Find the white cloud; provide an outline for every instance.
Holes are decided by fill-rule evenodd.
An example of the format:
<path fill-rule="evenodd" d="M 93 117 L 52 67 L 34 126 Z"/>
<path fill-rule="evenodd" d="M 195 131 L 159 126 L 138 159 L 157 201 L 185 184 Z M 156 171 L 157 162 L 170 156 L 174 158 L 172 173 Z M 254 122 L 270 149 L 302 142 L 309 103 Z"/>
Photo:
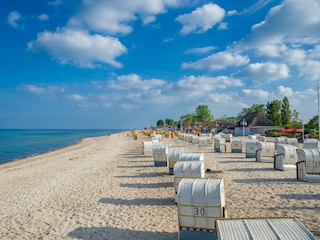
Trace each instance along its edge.
<path fill-rule="evenodd" d="M 278 91 L 280 95 L 289 97 L 292 96 L 293 96 L 293 92 L 292 88 L 288 87 L 280 86 L 278 86 Z"/>
<path fill-rule="evenodd" d="M 131 74 L 127 75 L 117 76 L 116 80 L 112 80 L 108 81 L 108 87 L 111 88 L 120 90 L 131 89 L 150 90 L 150 89 L 163 86 L 165 83 L 165 81 L 158 79 L 142 80 L 139 75 L 133 74 Z"/>
<path fill-rule="evenodd" d="M 54 86 L 53 85 L 45 86 L 43 85 L 39 86 L 31 84 L 22 84 L 18 86 L 17 90 L 31 93 L 39 96 L 42 98 L 49 98 L 53 99 L 57 98 L 57 94 L 62 93 L 66 90 L 65 89 L 64 87 Z"/>
<path fill-rule="evenodd" d="M 143 25 L 148 25 L 150 23 L 155 21 L 156 19 L 156 17 L 154 16 L 144 16 L 146 17 L 142 17 Z"/>
<path fill-rule="evenodd" d="M 308 44 L 317 42 L 320 36 L 319 26 L 320 22 L 320 5 L 318 0 L 308 0 L 302 1 L 288 0 L 284 0 L 282 4 L 272 8 L 268 13 L 265 19 L 261 22 L 253 26 L 251 35 L 246 38 L 239 46 L 241 48 L 245 47 L 250 49 L 253 48 L 259 49 L 267 46 L 277 45 L 281 47 L 284 43 L 289 44 L 301 43 Z"/>
<path fill-rule="evenodd" d="M 91 35 L 86 32 L 69 30 L 59 30 L 56 32 L 44 32 L 40 33 L 35 41 L 28 43 L 28 50 L 36 52 L 41 50 L 45 51 L 55 59 L 56 59 L 62 64 L 73 64 L 80 67 L 86 67 L 90 68 L 98 66 L 99 63 L 108 64 L 117 67 L 122 67 L 121 63 L 115 61 L 115 58 L 125 53 L 126 53 L 126 48 L 121 44 L 117 38 L 99 35 L 97 34 Z"/>
<path fill-rule="evenodd" d="M 37 94 L 41 94 L 46 92 L 46 89 L 45 88 L 36 86 L 37 85 L 25 84 L 24 86 L 24 84 L 18 87 L 20 88 L 17 89 L 24 91 Z"/>
<path fill-rule="evenodd" d="M 218 27 L 219 30 L 224 30 L 228 29 L 228 23 L 224 22 L 221 22 Z"/>
<path fill-rule="evenodd" d="M 40 14 L 38 17 L 39 20 L 45 21 L 49 19 L 48 15 L 46 14 Z"/>
<path fill-rule="evenodd" d="M 62 5 L 62 0 L 56 0 L 52 1 L 50 1 L 49 0 L 48 5 L 54 6 L 57 6 Z"/>
<path fill-rule="evenodd" d="M 312 49 L 312 48 L 307 51 L 303 49 L 288 49 L 283 55 L 283 60 L 285 61 L 299 71 L 300 76 L 304 76 L 306 80 L 318 80 L 320 77 L 320 62 L 318 54 L 318 50 L 319 52 L 318 46 L 314 46 L 316 47 Z"/>
<path fill-rule="evenodd" d="M 258 55 L 266 56 L 271 57 L 279 57 L 289 48 L 284 44 L 270 44 L 272 45 L 268 45 L 260 46 L 257 50 Z"/>
<path fill-rule="evenodd" d="M 243 10 L 240 14 L 251 14 L 256 12 L 264 7 L 268 4 L 274 0 L 260 0 L 256 2 L 254 3 L 256 4 L 254 4 L 248 8 Z"/>
<path fill-rule="evenodd" d="M 220 52 L 211 55 L 205 58 L 203 58 L 195 62 L 189 63 L 184 63 L 182 64 L 182 68 L 186 68 L 203 69 L 215 70 L 224 69 L 230 66 L 240 66 L 245 65 L 249 63 L 249 59 L 247 56 L 243 56 L 237 53 L 229 52 Z"/>
<path fill-rule="evenodd" d="M 185 53 L 188 54 L 199 54 L 199 55 L 207 53 L 217 48 L 213 46 L 208 46 L 206 47 L 198 48 L 194 48 L 186 50 Z"/>
<path fill-rule="evenodd" d="M 267 91 L 262 90 L 258 89 L 243 89 L 243 91 L 242 91 L 246 97 L 252 97 L 260 99 L 264 99 L 264 100 L 268 99 L 269 95 L 269 92 Z"/>
<path fill-rule="evenodd" d="M 70 94 L 66 96 L 68 97 L 67 98 L 72 100 L 75 101 L 82 101 L 88 99 L 86 97 L 79 94 Z"/>
<path fill-rule="evenodd" d="M 17 28 L 21 28 L 20 23 L 20 22 L 22 18 L 21 14 L 20 13 L 16 11 L 13 11 L 8 14 L 8 16 L 7 21 L 9 25 L 13 27 L 19 29 Z"/>
<path fill-rule="evenodd" d="M 287 65 L 280 63 L 269 62 L 265 62 L 263 63 L 257 63 L 249 64 L 246 68 L 239 72 L 235 74 L 234 75 L 234 76 L 239 78 L 250 79 L 255 82 L 269 82 L 278 80 L 286 78 L 288 78 L 290 70 Z"/>
<path fill-rule="evenodd" d="M 173 7 L 185 4 L 184 1 L 174 0 L 134 0 L 136 1 L 128 0 L 107 1 L 103 0 L 97 0 L 93 1 L 83 1 L 80 7 L 80 11 L 75 16 L 69 20 L 68 27 L 77 28 L 88 28 L 91 30 L 106 34 L 127 34 L 132 32 L 132 28 L 131 23 L 141 17 L 143 24 L 147 24 L 155 20 L 155 15 L 165 12 L 167 7 Z"/>
<path fill-rule="evenodd" d="M 192 75 L 183 78 L 179 80 L 176 84 L 177 89 L 180 90 L 187 90 L 191 92 L 189 93 L 194 93 L 199 92 L 199 94 L 203 94 L 204 93 L 209 92 L 215 89 L 223 89 L 229 87 L 242 87 L 243 83 L 239 80 L 234 78 L 230 78 L 226 76 L 211 77 L 206 75 L 202 76 L 196 76 Z"/>
<path fill-rule="evenodd" d="M 237 10 L 229 10 L 231 11 L 227 11 L 227 16 L 237 15 L 238 14 Z"/>
<path fill-rule="evenodd" d="M 308 55 L 312 58 L 316 59 L 320 59 L 320 43 L 313 48 L 315 49 L 311 49 L 308 51 Z"/>
<path fill-rule="evenodd" d="M 183 26 L 180 32 L 182 34 L 199 33 L 203 33 L 209 30 L 215 25 L 220 22 L 221 22 L 225 15 L 225 10 L 223 9 L 219 6 L 215 4 L 209 3 L 210 4 L 206 4 L 201 7 L 199 7 L 195 10 L 189 14 L 187 14 L 181 15 L 176 18 L 176 22 L 177 21 L 183 25 Z"/>
<path fill-rule="evenodd" d="M 234 100 L 234 98 L 232 94 L 224 93 L 223 94 L 219 93 L 211 93 L 213 94 L 209 94 L 209 99 L 213 102 L 220 103 L 224 103 L 224 104 L 228 102 L 230 102 Z"/>

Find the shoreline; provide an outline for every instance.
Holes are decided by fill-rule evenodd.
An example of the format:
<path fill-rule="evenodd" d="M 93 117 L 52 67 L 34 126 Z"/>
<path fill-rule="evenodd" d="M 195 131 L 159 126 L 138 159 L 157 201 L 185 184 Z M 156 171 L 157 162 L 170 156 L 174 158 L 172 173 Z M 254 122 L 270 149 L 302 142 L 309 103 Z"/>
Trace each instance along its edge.
<path fill-rule="evenodd" d="M 135 141 L 131 132 L 125 131 L 107 136 L 87 138 L 81 143 L 28 159 L 22 162 L 11 164 L 5 167 L 0 165 L 0 217 L 0 239 L 113 239 L 172 240 L 178 238 L 178 219 L 173 190 L 173 176 L 169 175 L 167 167 L 155 167 L 153 156 L 144 156 L 142 152 L 142 140 L 148 140 L 148 136 L 142 136 Z M 215 170 L 206 176 L 212 178 L 223 178 L 225 183 L 225 193 L 228 218 L 277 217 L 296 217 L 312 232 L 320 239 L 320 184 L 311 184 L 295 180 L 295 171 L 275 171 L 270 163 L 258 163 L 253 159 L 245 158 L 245 154 L 223 153 L 214 153 L 213 148 L 201 149 L 196 145 L 175 139 L 164 138 L 164 142 L 186 147 L 187 152 L 204 152 L 206 167 Z"/>
<path fill-rule="evenodd" d="M 126 132 L 130 130 L 119 130 L 119 132 L 111 133 L 106 135 L 102 135 L 89 137 L 84 137 L 80 139 L 74 141 L 76 141 L 77 142 L 68 143 L 70 144 L 63 145 L 59 147 L 54 147 L 48 150 L 31 154 L 31 155 L 24 156 L 19 158 L 9 159 L 11 160 L 5 160 L 4 162 L 0 162 L 0 166 L 4 164 L 8 164 L 9 163 L 23 160 L 38 156 L 44 154 L 52 152 L 65 148 L 75 145 L 79 144 L 84 140 L 88 138 L 94 138 L 106 136 L 109 136 L 113 134 L 118 134 L 122 132 Z M 76 129 L 65 129 L 67 130 L 78 130 Z M 34 129 L 37 130 L 43 130 L 41 129 Z M 52 129 L 55 130 L 61 130 L 59 129 Z M 25 130 L 23 129 L 17 129 L 20 130 Z M 115 131 L 118 131 L 116 128 Z M 64 129 L 60 129 L 63 130 L 65 130 Z M 47 129 L 42 129 L 45 130 Z M 94 128 L 93 130 L 95 130 Z M 102 130 L 104 130 L 103 128 Z"/>

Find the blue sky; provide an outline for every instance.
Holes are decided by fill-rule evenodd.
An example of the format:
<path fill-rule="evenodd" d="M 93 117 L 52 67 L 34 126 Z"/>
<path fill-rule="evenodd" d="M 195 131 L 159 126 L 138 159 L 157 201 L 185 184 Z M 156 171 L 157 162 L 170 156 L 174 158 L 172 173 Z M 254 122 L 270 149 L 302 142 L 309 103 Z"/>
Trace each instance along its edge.
<path fill-rule="evenodd" d="M 156 124 L 157 120 L 169 118 L 177 120 L 183 115 L 194 112 L 196 107 L 201 104 L 207 105 L 215 118 L 236 116 L 246 107 L 288 97 L 292 110 L 296 110 L 305 121 L 318 114 L 318 101 L 317 82 L 320 78 L 320 0 L 257 0 L 236 1 L 158 0 L 55 0 L 34 2 L 30 0 L 11 0 L 0 2 L 1 29 L 0 82 L 0 128 L 141 128 Z"/>

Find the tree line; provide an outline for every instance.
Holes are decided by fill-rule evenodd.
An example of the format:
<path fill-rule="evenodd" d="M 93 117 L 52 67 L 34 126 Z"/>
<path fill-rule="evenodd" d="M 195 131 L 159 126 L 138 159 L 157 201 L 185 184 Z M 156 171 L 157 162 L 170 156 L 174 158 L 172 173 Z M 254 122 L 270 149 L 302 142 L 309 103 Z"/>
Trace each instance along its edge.
<path fill-rule="evenodd" d="M 227 117 L 223 119 L 236 123 L 242 119 L 246 114 L 253 112 L 261 112 L 272 122 L 274 126 L 282 126 L 286 128 L 302 128 L 302 119 L 300 119 L 300 113 L 295 110 L 290 110 L 290 104 L 289 100 L 286 96 L 281 100 L 277 100 L 269 101 L 265 104 L 254 104 L 248 108 L 243 108 L 241 112 L 235 117 Z M 156 126 L 158 127 L 162 127 L 166 126 L 170 127 L 191 126 L 197 123 L 208 123 L 216 121 L 210 110 L 208 106 L 204 105 L 198 105 L 193 113 L 189 113 L 182 115 L 178 121 L 168 118 L 164 120 L 161 119 L 157 121 Z M 313 118 L 308 121 L 305 125 L 305 129 L 308 131 L 318 131 L 318 116 L 314 116 Z"/>

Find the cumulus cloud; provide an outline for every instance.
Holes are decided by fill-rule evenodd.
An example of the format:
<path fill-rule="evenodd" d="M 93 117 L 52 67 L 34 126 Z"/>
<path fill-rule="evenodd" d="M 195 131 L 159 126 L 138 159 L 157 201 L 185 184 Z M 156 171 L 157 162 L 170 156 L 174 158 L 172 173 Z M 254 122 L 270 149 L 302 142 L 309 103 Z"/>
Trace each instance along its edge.
<path fill-rule="evenodd" d="M 219 30 L 224 30 L 228 29 L 228 23 L 224 22 L 221 22 L 218 27 Z"/>
<path fill-rule="evenodd" d="M 41 94 L 47 91 L 46 90 L 46 89 L 42 87 L 39 87 L 35 85 L 28 84 L 24 84 L 20 86 L 19 85 L 19 90 L 24 91 L 31 92 L 29 93 Z"/>
<path fill-rule="evenodd" d="M 38 17 L 39 20 L 45 21 L 49 19 L 48 15 L 46 14 L 40 14 Z"/>
<path fill-rule="evenodd" d="M 259 51 L 266 53 L 263 48 L 265 46 L 281 46 L 284 44 L 306 43 L 310 44 L 313 43 L 317 43 L 320 36 L 320 32 L 318 31 L 320 22 L 320 5 L 318 0 L 295 1 L 296 0 L 284 0 L 282 4 L 274 7 L 269 11 L 264 20 L 252 27 L 252 32 L 240 45 L 240 47 L 255 48 Z"/>
<path fill-rule="evenodd" d="M 191 75 L 192 76 L 187 76 L 179 80 L 176 84 L 176 87 L 179 91 L 179 89 L 188 90 L 191 92 L 201 92 L 199 93 L 209 92 L 213 90 L 214 89 L 222 89 L 233 86 L 236 87 L 242 87 L 243 83 L 239 80 L 234 78 L 230 78 L 226 76 L 211 77 L 205 75 L 201 76 L 197 76 Z"/>
<path fill-rule="evenodd" d="M 238 14 L 237 10 L 231 10 L 227 12 L 227 16 L 231 16 L 236 15 Z"/>
<path fill-rule="evenodd" d="M 200 7 L 188 14 L 181 15 L 176 18 L 176 22 L 177 21 L 183 25 L 182 29 L 181 29 L 180 33 L 186 35 L 186 34 L 195 33 L 203 33 L 209 30 L 215 25 L 220 22 L 221 22 L 225 15 L 225 10 L 219 6 L 215 4 L 210 3 L 204 5 Z"/>
<path fill-rule="evenodd" d="M 257 63 L 249 64 L 246 68 L 239 72 L 232 75 L 239 78 L 250 79 L 255 82 L 268 82 L 275 81 L 289 77 L 290 70 L 286 64 L 282 64 L 271 62 L 266 62 L 262 63 Z"/>
<path fill-rule="evenodd" d="M 200 54 L 205 54 L 217 48 L 213 46 L 208 46 L 206 47 L 198 48 L 194 48 L 186 50 L 185 53 L 188 54 L 197 54 L 202 55 Z"/>
<path fill-rule="evenodd" d="M 17 29 L 22 27 L 21 25 L 21 21 L 22 17 L 20 13 L 16 11 L 13 11 L 9 13 L 7 19 L 8 24 L 12 27 L 17 28 Z"/>
<path fill-rule="evenodd" d="M 28 92 L 29 93 L 34 94 L 41 97 L 42 98 L 50 98 L 55 99 L 59 93 L 63 93 L 65 90 L 65 88 L 63 87 L 50 85 L 48 86 L 41 85 L 39 86 L 32 84 L 22 84 L 18 86 L 17 90 L 20 91 Z"/>
<path fill-rule="evenodd" d="M 295 49 L 291 48 L 284 52 L 283 56 L 283 60 L 293 67 L 298 71 L 300 76 L 305 76 L 307 80 L 318 80 L 320 77 L 320 60 L 318 54 L 318 46 L 315 46 L 315 48 L 311 48 L 307 50 L 301 48 L 299 49 Z"/>
<path fill-rule="evenodd" d="M 280 86 L 278 86 L 278 91 L 280 95 L 289 97 L 293 95 L 293 91 L 292 88 L 288 87 Z"/>
<path fill-rule="evenodd" d="M 71 94 L 67 95 L 67 98 L 74 101 L 82 101 L 88 99 L 86 97 L 79 94 Z"/>
<path fill-rule="evenodd" d="M 128 89 L 132 89 L 149 90 L 154 88 L 163 86 L 165 83 L 165 81 L 158 79 L 142 80 L 139 75 L 134 74 L 131 74 L 127 75 L 123 75 L 119 76 L 114 80 L 112 80 L 108 81 L 108 87 L 114 89 L 123 90 Z"/>
<path fill-rule="evenodd" d="M 77 31 L 65 29 L 66 30 L 59 30 L 53 33 L 51 32 L 44 32 L 40 33 L 35 41 L 28 43 L 28 50 L 35 52 L 42 50 L 46 52 L 62 64 L 72 64 L 77 66 L 90 68 L 99 66 L 100 63 L 107 64 L 117 67 L 122 67 L 121 63 L 117 62 L 115 58 L 123 54 L 127 51 L 117 38 L 95 34 L 93 35 L 83 31 Z"/>
<path fill-rule="evenodd" d="M 101 33 L 114 35 L 115 34 L 127 34 L 132 32 L 132 28 L 131 23 L 140 17 L 145 25 L 155 20 L 155 15 L 165 12 L 167 7 L 180 6 L 178 5 L 185 4 L 184 1 L 174 0 L 134 0 L 136 1 L 128 0 L 109 1 L 101 0 L 97 0 L 95 1 L 83 1 L 79 11 L 74 17 L 69 20 L 68 27 L 77 28 L 88 28 L 93 31 L 96 31 Z"/>
<path fill-rule="evenodd" d="M 258 89 L 243 89 L 243 94 L 247 97 L 252 97 L 260 99 L 268 99 L 269 95 L 269 92 L 267 91 L 262 90 Z"/>
<path fill-rule="evenodd" d="M 224 103 L 229 102 L 234 100 L 234 98 L 232 94 L 222 93 L 223 94 L 219 93 L 211 93 L 213 94 L 209 94 L 209 99 L 213 102 L 220 103 Z"/>
<path fill-rule="evenodd" d="M 203 69 L 215 70 L 224 69 L 231 66 L 240 66 L 245 65 L 249 62 L 249 58 L 246 56 L 241 55 L 237 53 L 229 52 L 225 51 L 227 52 L 221 52 L 213 54 L 207 57 L 201 59 L 195 62 L 189 63 L 184 63 L 182 64 L 182 68 L 186 68 Z"/>

